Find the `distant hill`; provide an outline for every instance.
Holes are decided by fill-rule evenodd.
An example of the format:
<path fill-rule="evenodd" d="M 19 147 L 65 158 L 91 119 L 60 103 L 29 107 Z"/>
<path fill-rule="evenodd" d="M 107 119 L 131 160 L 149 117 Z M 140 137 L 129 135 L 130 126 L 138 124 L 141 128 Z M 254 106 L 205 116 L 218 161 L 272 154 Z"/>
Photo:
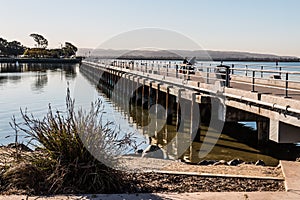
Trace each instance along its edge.
<path fill-rule="evenodd" d="M 286 56 L 282 56 L 270 54 L 264 54 L 244 52 L 226 51 L 215 51 L 207 50 L 209 51 L 199 50 L 192 51 L 186 50 L 160 50 L 156 51 L 152 50 L 122 50 L 100 49 L 95 50 L 91 49 L 79 49 L 77 54 L 80 56 L 88 56 L 90 55 L 94 57 L 107 58 L 113 58 L 136 59 L 181 59 L 185 57 L 191 58 L 192 57 L 197 57 L 197 60 L 210 60 L 221 61 L 219 60 L 228 61 L 287 61 L 300 62 L 300 58 L 298 57 Z"/>

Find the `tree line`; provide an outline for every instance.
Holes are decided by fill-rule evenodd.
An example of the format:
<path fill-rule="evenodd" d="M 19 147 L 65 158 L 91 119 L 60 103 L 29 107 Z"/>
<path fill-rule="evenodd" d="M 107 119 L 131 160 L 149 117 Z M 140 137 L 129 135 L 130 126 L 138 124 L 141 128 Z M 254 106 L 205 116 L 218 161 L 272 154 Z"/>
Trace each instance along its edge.
<path fill-rule="evenodd" d="M 65 44 L 63 47 L 54 49 L 47 49 L 48 45 L 48 40 L 42 35 L 35 33 L 30 34 L 30 35 L 36 43 L 34 48 L 30 48 L 23 45 L 20 42 L 16 41 L 12 41 L 10 42 L 3 38 L 0 38 L 0 56 L 20 56 L 34 58 L 67 58 L 75 56 L 77 51 L 78 50 L 76 46 L 69 42 L 65 42 Z"/>

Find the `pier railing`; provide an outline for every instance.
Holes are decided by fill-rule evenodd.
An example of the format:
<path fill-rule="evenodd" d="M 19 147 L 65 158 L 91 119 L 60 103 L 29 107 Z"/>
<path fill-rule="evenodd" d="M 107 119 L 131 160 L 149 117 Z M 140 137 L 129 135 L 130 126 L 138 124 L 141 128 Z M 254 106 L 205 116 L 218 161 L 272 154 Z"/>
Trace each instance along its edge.
<path fill-rule="evenodd" d="M 246 90 L 253 92 L 268 93 L 278 96 L 300 99 L 300 66 L 280 66 L 276 65 L 272 66 L 232 64 L 230 65 L 226 65 L 215 63 L 198 63 L 194 66 L 183 65 L 182 62 L 168 61 L 157 61 L 129 60 L 103 60 L 92 61 L 108 67 L 110 66 L 124 68 L 131 71 L 138 71 L 148 75 L 152 74 L 161 75 L 162 79 L 166 77 L 172 77 L 182 81 L 182 83 L 188 84 L 190 81 L 199 82 L 198 86 L 202 83 L 211 84 L 218 84 L 222 87 L 229 87 Z"/>

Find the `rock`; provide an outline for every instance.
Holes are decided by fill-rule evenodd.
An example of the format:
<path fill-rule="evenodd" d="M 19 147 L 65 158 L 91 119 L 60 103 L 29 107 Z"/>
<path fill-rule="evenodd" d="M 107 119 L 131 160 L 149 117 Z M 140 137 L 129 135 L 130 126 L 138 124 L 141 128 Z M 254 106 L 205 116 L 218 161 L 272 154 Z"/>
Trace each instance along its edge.
<path fill-rule="evenodd" d="M 199 162 L 198 165 L 212 165 L 216 163 L 218 161 L 214 160 L 203 160 Z"/>
<path fill-rule="evenodd" d="M 257 166 L 265 166 L 265 162 L 261 160 L 259 160 L 254 164 Z"/>
<path fill-rule="evenodd" d="M 156 145 L 149 145 L 142 153 L 142 157 L 148 158 L 152 158 L 167 159 L 167 155 L 164 149 L 163 149 Z"/>
<path fill-rule="evenodd" d="M 228 164 L 225 160 L 221 160 L 213 164 L 213 166 L 222 165 L 228 165 Z"/>
<path fill-rule="evenodd" d="M 232 166 L 236 166 L 244 162 L 245 161 L 243 161 L 239 159 L 234 159 L 230 161 L 229 160 L 228 165 Z"/>
<path fill-rule="evenodd" d="M 140 148 L 139 151 L 138 149 L 136 153 L 138 154 L 142 154 L 143 152 L 142 148 L 141 150 Z"/>

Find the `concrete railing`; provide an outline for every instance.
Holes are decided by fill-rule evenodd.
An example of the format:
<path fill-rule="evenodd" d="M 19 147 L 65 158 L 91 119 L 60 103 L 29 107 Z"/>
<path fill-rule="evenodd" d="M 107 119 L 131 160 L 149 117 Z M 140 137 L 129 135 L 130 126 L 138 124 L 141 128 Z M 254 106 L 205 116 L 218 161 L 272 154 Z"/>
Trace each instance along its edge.
<path fill-rule="evenodd" d="M 300 92 L 300 73 L 294 69 L 291 71 L 287 71 L 286 68 L 275 66 L 273 68 L 277 67 L 279 70 L 268 70 L 271 66 L 262 67 L 257 68 L 257 67 L 247 65 L 243 68 L 237 68 L 232 65 L 229 66 L 225 65 L 207 65 L 202 64 L 201 66 L 191 70 L 187 67 L 183 68 L 180 62 L 172 62 L 132 60 L 133 61 L 125 60 L 98 60 L 97 62 L 107 66 L 111 66 L 123 68 L 133 71 L 143 72 L 145 74 L 154 74 L 161 75 L 164 77 L 174 77 L 183 81 L 190 80 L 200 83 L 213 84 L 219 83 L 222 87 L 238 87 L 243 85 L 248 86 L 243 89 L 255 92 L 257 88 L 267 88 L 280 91 L 281 95 L 285 97 L 290 97 L 291 92 Z"/>

